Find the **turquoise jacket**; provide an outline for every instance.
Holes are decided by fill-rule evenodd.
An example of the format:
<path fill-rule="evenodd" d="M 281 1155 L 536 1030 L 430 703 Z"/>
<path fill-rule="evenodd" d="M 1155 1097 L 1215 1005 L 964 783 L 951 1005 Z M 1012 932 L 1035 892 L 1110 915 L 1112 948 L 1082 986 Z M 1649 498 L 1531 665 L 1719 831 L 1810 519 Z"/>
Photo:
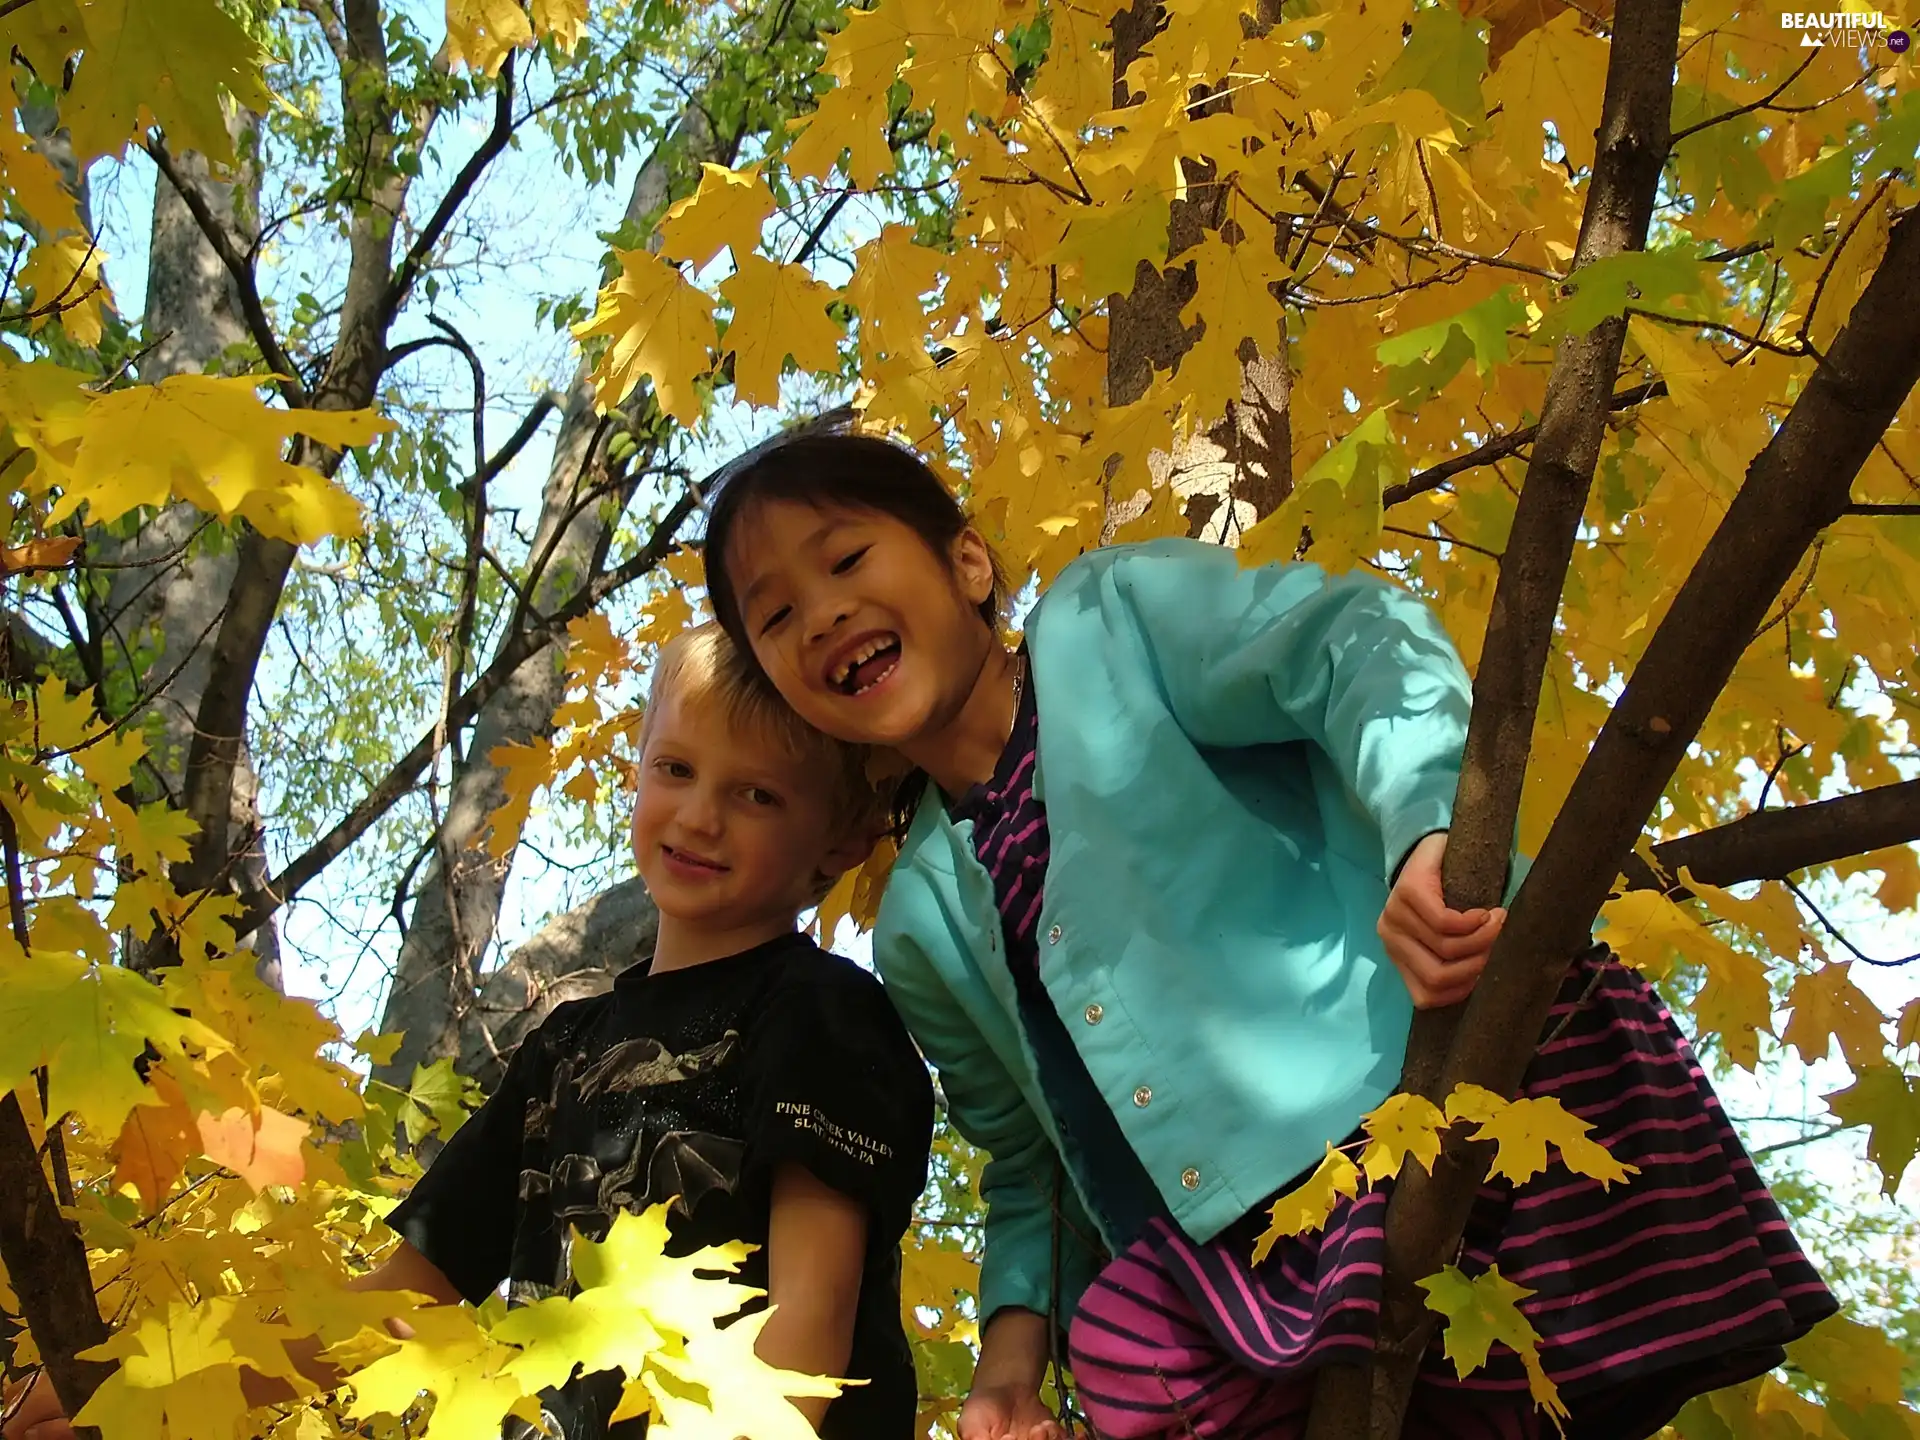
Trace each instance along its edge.
<path fill-rule="evenodd" d="M 1470 708 L 1470 680 L 1434 613 L 1414 596 L 1359 573 L 1333 578 L 1306 564 L 1243 569 L 1233 552 L 1197 542 L 1167 541 L 1094 551 L 1067 568 L 1035 609 L 1026 630 L 1040 720 L 1034 785 L 1048 810 L 1052 849 L 1038 929 L 1042 980 L 1094 1080 L 1177 1223 L 1205 1242 L 1315 1162 L 1395 1088 L 1413 1011 L 1375 930 L 1394 871 L 1421 836 L 1448 827 Z M 932 789 L 914 819 L 881 905 L 873 957 L 890 995 L 939 1075 L 955 1128 L 991 1156 L 981 1183 L 987 1210 L 980 1314 L 1013 1305 L 1047 1313 L 1057 1274 L 1064 1317 L 1094 1274 L 1096 1233 L 1070 1178 L 1023 1030 L 989 877 L 974 856 L 968 822 L 953 823 Z"/>

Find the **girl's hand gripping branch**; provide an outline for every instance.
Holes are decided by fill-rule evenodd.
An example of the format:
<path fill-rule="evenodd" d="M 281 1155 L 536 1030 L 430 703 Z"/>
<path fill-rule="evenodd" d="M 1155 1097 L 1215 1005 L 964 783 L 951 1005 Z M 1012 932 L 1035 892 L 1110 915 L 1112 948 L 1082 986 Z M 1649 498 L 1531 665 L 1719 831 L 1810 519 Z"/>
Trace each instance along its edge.
<path fill-rule="evenodd" d="M 1410 851 L 1393 886 L 1377 928 L 1388 955 L 1400 973 L 1418 1009 L 1437 1008 L 1459 1003 L 1469 996 L 1485 965 L 1508 912 L 1503 908 L 1456 911 L 1445 905 L 1441 876 L 1447 836 L 1442 832 L 1427 835 Z"/>

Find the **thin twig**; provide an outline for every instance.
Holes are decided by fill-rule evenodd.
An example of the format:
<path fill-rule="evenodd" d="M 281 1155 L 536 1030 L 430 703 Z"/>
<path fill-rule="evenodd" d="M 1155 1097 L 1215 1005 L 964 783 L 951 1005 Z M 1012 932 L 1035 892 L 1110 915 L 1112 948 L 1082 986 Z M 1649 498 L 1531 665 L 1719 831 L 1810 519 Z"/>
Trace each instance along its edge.
<path fill-rule="evenodd" d="M 1712 127 L 1750 113 L 1770 107 L 1811 65 L 1822 52 L 1816 49 L 1809 53 L 1801 65 L 1764 97 L 1748 104 L 1719 113 L 1680 130 L 1670 137 L 1670 145 L 1675 146 L 1691 136 Z"/>
<path fill-rule="evenodd" d="M 1874 967 L 1895 968 L 1920 960 L 1920 951 L 1895 959 L 1883 959 L 1870 956 L 1860 950 L 1817 905 L 1800 885 L 1788 877 L 1783 882 L 1805 908 L 1812 913 L 1832 939 L 1836 941 L 1858 961 Z"/>
<path fill-rule="evenodd" d="M 276 386 L 290 408 L 310 408 L 310 399 L 296 367 L 279 340 L 266 313 L 253 268 L 235 246 L 231 235 L 212 211 L 204 196 L 181 172 L 162 138 L 151 133 L 143 142 L 143 148 L 189 210 L 201 232 L 235 284 L 249 333 L 276 376 Z"/>

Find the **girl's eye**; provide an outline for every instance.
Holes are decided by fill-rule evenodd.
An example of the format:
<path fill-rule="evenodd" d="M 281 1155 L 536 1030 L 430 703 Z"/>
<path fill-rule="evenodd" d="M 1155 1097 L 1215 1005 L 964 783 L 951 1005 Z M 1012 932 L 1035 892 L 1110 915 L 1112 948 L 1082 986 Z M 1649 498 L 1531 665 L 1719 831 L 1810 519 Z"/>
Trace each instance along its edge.
<path fill-rule="evenodd" d="M 761 787 L 748 787 L 746 794 L 748 799 L 757 806 L 774 807 L 781 805 L 780 797 L 774 793 Z"/>
<path fill-rule="evenodd" d="M 788 617 L 791 613 L 791 606 L 782 606 L 769 614 L 762 623 L 760 633 L 763 637 L 768 634 Z"/>
<path fill-rule="evenodd" d="M 849 573 L 861 560 L 871 547 L 867 546 L 862 546 L 844 557 L 832 567 L 832 573 L 837 576 Z"/>

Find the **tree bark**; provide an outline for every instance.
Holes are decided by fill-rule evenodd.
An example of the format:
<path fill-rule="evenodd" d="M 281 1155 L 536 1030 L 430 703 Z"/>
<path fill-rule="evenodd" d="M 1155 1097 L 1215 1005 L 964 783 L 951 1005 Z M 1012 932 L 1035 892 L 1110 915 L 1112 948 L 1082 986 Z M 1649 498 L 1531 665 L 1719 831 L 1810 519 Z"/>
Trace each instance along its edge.
<path fill-rule="evenodd" d="M 474 1015 L 488 1013 L 488 998 L 481 987 L 482 960 L 494 937 L 512 856 L 495 859 L 484 847 L 490 817 L 506 799 L 504 772 L 487 758 L 495 747 L 549 735 L 565 690 L 564 656 L 556 646 L 535 651 L 481 709 L 433 841 L 433 853 L 399 952 L 381 1026 L 404 1036 L 390 1063 L 375 1068 L 375 1077 L 400 1087 L 409 1082 L 415 1066 L 476 1051 Z M 531 553 L 547 557 L 533 589 L 535 609 L 548 613 L 567 602 L 603 570 L 613 525 L 632 490 L 632 480 L 600 502 L 580 506 L 579 499 L 605 473 L 605 434 L 584 360 L 568 390 Z M 741 136 L 715 136 L 697 99 L 684 109 L 674 132 L 653 152 L 636 177 L 624 215 L 629 224 L 649 225 L 698 179 L 700 161 L 730 163 Z M 621 410 L 621 422 L 644 431 L 652 403 L 644 391 Z"/>
<path fill-rule="evenodd" d="M 1920 840 L 1920 779 L 1802 805 L 1755 812 L 1727 824 L 1662 842 L 1651 848 L 1662 875 L 1631 852 L 1622 869 L 1630 889 L 1661 889 L 1678 900 L 1691 894 L 1679 880 L 1683 870 L 1696 881 L 1722 888 L 1752 880 L 1783 879 L 1806 868 Z"/>
<path fill-rule="evenodd" d="M 63 1215 L 50 1187 L 17 1098 L 10 1093 L 0 1098 L 0 1255 L 4 1256 L 7 1275 L 51 1382 L 67 1415 L 76 1414 L 113 1367 L 111 1363 L 78 1359 L 78 1353 L 106 1341 L 109 1332 L 95 1305 L 85 1246 L 77 1224 Z M 84 1437 L 98 1437 L 90 1426 L 78 1432 Z"/>
<path fill-rule="evenodd" d="M 1739 492 L 1655 633 L 1584 764 L 1514 904 L 1485 974 L 1468 1004 L 1440 1076 L 1439 1093 L 1470 1082 L 1509 1096 L 1516 1092 L 1571 958 L 1590 942 L 1592 922 L 1651 813 L 1755 632 L 1820 531 L 1845 514 L 1851 483 L 1920 377 L 1920 314 L 1909 301 L 1920 289 L 1920 212 L 1909 212 L 1894 224 L 1882 262 L 1786 419 L 1750 466 Z M 1456 1248 L 1487 1160 L 1452 1135 L 1431 1175 L 1411 1166 L 1395 1187 L 1386 1216 L 1388 1265 L 1399 1275 L 1417 1278 L 1437 1271 Z"/>
<path fill-rule="evenodd" d="M 1170 485 L 1185 504 L 1190 536 L 1233 546 L 1243 532 L 1280 505 L 1291 491 L 1290 377 L 1284 332 L 1265 351 L 1248 341 L 1240 346 L 1241 393 L 1219 420 L 1178 445 L 1172 453 L 1150 455 L 1148 465 L 1156 485 Z M 1226 192 L 1208 183 L 1213 167 L 1186 162 L 1187 195 L 1171 204 L 1168 231 L 1168 266 L 1159 269 L 1144 261 L 1137 267 L 1132 291 L 1109 298 L 1108 405 L 1123 406 L 1138 400 L 1149 388 L 1156 370 L 1174 369 L 1205 331 L 1205 318 L 1189 328 L 1179 317 L 1198 289 L 1193 266 L 1176 264 L 1179 255 L 1202 242 L 1206 230 L 1220 226 Z M 1113 17 L 1115 106 L 1131 101 L 1123 76 L 1154 36 L 1163 15 L 1158 0 L 1139 0 Z M 1145 493 L 1108 496 L 1101 541 L 1110 543 L 1120 526 L 1144 512 L 1150 497 Z M 1278 16 L 1263 4 L 1258 24 L 1269 27 Z M 1283 224 L 1276 234 L 1276 248 L 1284 248 L 1289 232 Z M 1230 110 L 1230 99 L 1223 97 L 1208 103 Z"/>
<path fill-rule="evenodd" d="M 1560 343 L 1548 383 L 1537 437 L 1506 546 L 1474 685 L 1474 704 L 1442 876 L 1448 904 L 1461 911 L 1495 905 L 1502 899 L 1542 681 L 1564 584 L 1599 454 L 1627 330 L 1621 315 Z M 1594 168 L 1569 284 L 1578 287 L 1581 268 L 1607 257 L 1644 248 L 1669 143 L 1673 74 L 1680 25 L 1681 0 L 1636 0 L 1616 7 Z M 1435 1320 L 1417 1283 L 1436 1267 L 1415 1268 L 1426 1256 L 1400 1253 L 1388 1244 L 1378 1333 L 1370 1367 L 1329 1367 L 1317 1388 L 1309 1440 L 1367 1433 L 1381 1440 L 1397 1436 Z M 1440 1074 L 1458 1023 L 1459 1006 L 1415 1015 L 1400 1088 L 1438 1100 Z"/>

